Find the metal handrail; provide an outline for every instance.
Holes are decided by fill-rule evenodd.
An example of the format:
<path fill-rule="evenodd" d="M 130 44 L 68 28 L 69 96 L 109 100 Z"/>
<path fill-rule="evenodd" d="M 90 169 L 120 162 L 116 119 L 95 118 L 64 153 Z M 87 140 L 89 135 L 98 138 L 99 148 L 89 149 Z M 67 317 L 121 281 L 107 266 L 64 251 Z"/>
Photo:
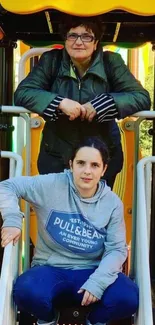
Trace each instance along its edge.
<path fill-rule="evenodd" d="M 9 151 L 2 151 L 1 150 L 0 155 L 3 158 L 7 158 L 11 160 L 9 161 L 14 160 L 16 163 L 16 165 L 13 164 L 13 165 L 10 164 L 9 172 L 9 176 L 11 177 L 13 176 L 17 177 L 15 176 L 20 176 L 22 173 L 23 165 L 23 161 L 21 156 L 13 152 Z"/>
<path fill-rule="evenodd" d="M 132 213 L 132 232 L 131 251 L 131 257 L 130 270 L 130 274 L 131 278 L 134 278 L 135 276 L 135 272 L 134 268 L 135 262 L 135 243 L 136 239 L 135 230 L 136 225 L 137 205 L 137 170 L 135 167 L 133 171 L 134 176 L 133 189 L 133 194 Z M 142 121 L 146 119 L 152 120 L 150 119 L 155 119 L 155 111 L 142 111 L 132 115 L 139 118 L 135 121 L 134 127 L 135 137 L 134 156 L 134 166 L 137 166 L 137 164 L 139 160 L 139 127 Z M 150 238 L 147 239 L 150 240 Z"/>
<path fill-rule="evenodd" d="M 13 106 L 5 105 L 1 105 L 0 110 L 0 112 L 7 113 L 18 113 L 16 114 L 25 113 L 32 113 L 32 112 L 28 110 L 21 106 Z M 149 119 L 154 119 L 155 117 L 155 111 L 140 111 L 136 113 L 131 116 L 138 117 L 143 117 Z"/>
<path fill-rule="evenodd" d="M 22 107 L 14 106 L 1 106 L 0 111 L 3 113 L 13 113 L 17 114 L 25 120 L 26 124 L 26 147 L 25 145 L 26 152 L 25 167 L 25 171 L 26 175 L 30 175 L 30 170 L 31 150 L 31 137 L 30 133 L 31 129 L 31 119 L 28 113 L 30 113 L 29 111 Z M 29 250 L 30 240 L 29 232 L 30 224 L 30 204 L 27 202 L 25 202 L 25 216 L 27 220 L 24 234 L 25 238 L 25 244 L 24 249 L 25 253 L 24 266 L 24 270 L 26 270 L 29 268 L 30 264 L 30 254 Z M 14 161 L 11 161 L 11 165 L 13 162 Z"/>
<path fill-rule="evenodd" d="M 15 106 L 5 105 L 1 105 L 0 108 L 0 113 L 12 113 L 16 114 L 25 113 L 31 113 L 30 111 L 21 106 Z"/>
<path fill-rule="evenodd" d="M 22 268 L 21 263 L 22 265 L 22 254 L 21 243 L 19 242 L 14 246 L 12 241 L 5 247 L 4 251 L 0 281 L 0 325 L 16 325 L 16 308 L 13 301 L 12 297 L 12 293 L 13 283 L 19 274 Z M 15 163 L 11 163 L 10 166 L 9 173 L 10 177 L 15 176 L 19 176 L 22 174 L 23 164 L 22 157 L 15 153 L 6 151 L 1 151 L 0 154 L 2 158 L 8 158 L 11 162 L 13 159 Z"/>
<path fill-rule="evenodd" d="M 21 82 L 25 77 L 25 67 L 27 60 L 35 56 L 38 56 L 42 54 L 46 51 L 50 51 L 53 49 L 51 48 L 34 48 L 30 49 L 23 54 L 21 58 L 20 57 L 18 72 L 19 70 L 18 77 L 18 82 Z"/>
<path fill-rule="evenodd" d="M 25 120 L 26 124 L 26 147 L 25 145 L 26 150 L 25 169 L 25 171 L 26 175 L 30 175 L 30 170 L 31 150 L 31 139 L 30 135 L 31 127 L 31 121 L 30 117 L 28 113 L 30 113 L 29 111 L 22 107 L 14 106 L 3 106 L 2 104 L 0 111 L 3 113 L 13 113 L 17 114 Z M 25 255 L 24 266 L 24 270 L 28 269 L 30 265 L 30 257 L 29 248 L 30 240 L 29 236 L 30 218 L 30 206 L 28 202 L 26 202 L 25 205 L 25 216 L 27 220 L 25 230 L 25 247 L 24 245 Z"/>
<path fill-rule="evenodd" d="M 149 202 L 147 202 L 148 198 L 146 193 L 151 189 L 150 185 L 147 189 L 149 182 L 151 183 L 150 173 L 148 173 L 148 169 L 151 168 L 151 163 L 155 163 L 155 157 L 147 157 L 140 160 L 137 165 L 137 204 L 136 227 L 136 245 L 135 249 L 136 253 L 135 262 L 134 269 L 135 267 L 135 278 L 137 283 L 139 287 L 139 307 L 137 315 L 135 325 L 153 325 L 152 305 L 151 292 L 150 274 L 149 261 L 149 230 L 147 226 L 148 224 L 148 208 Z M 147 170 L 145 169 L 147 165 Z"/>

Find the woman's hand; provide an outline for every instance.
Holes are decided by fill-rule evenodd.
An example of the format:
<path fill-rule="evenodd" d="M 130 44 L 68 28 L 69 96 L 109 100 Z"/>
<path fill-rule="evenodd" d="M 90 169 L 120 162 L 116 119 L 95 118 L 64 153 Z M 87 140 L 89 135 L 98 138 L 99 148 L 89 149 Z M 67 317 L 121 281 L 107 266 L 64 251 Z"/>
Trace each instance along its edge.
<path fill-rule="evenodd" d="M 82 105 L 75 101 L 67 98 L 64 98 L 60 103 L 58 108 L 65 114 L 69 116 L 69 120 L 73 120 L 80 116 L 81 116 L 81 119 L 84 119 L 86 112 L 86 110 Z"/>
<path fill-rule="evenodd" d="M 13 241 L 14 246 L 15 245 L 19 239 L 21 235 L 21 230 L 19 228 L 11 227 L 4 227 L 3 229 L 2 227 L 1 234 L 1 246 L 4 247 L 12 241 Z"/>
<path fill-rule="evenodd" d="M 88 305 L 96 302 L 100 300 L 99 299 L 93 295 L 88 291 L 83 289 L 81 289 L 77 292 L 80 293 L 84 293 L 83 298 L 81 304 L 83 306 L 88 306 Z"/>
<path fill-rule="evenodd" d="M 85 107 L 86 113 L 84 117 L 84 119 L 88 120 L 90 122 L 92 121 L 96 114 L 96 110 L 95 109 L 90 102 L 86 102 L 88 103 L 83 104 L 84 109 Z"/>

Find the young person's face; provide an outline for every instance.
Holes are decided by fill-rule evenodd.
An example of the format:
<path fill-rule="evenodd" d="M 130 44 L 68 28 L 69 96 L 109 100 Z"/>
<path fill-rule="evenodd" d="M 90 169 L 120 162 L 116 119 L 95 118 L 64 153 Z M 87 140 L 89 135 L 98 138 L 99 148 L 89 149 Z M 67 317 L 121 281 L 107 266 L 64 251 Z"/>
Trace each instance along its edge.
<path fill-rule="evenodd" d="M 68 35 L 68 39 L 66 39 L 65 43 L 65 47 L 68 53 L 71 58 L 72 59 L 78 62 L 86 61 L 86 60 L 90 59 L 94 51 L 96 50 L 98 41 L 94 39 L 96 38 L 91 30 L 87 31 L 85 27 L 81 25 L 82 26 L 74 27 L 76 28 L 71 28 L 67 34 Z M 92 41 L 89 42 L 85 41 L 87 42 L 83 41 L 89 39 L 89 35 L 90 36 L 92 37 Z M 81 36 L 82 34 L 82 39 L 79 37 L 76 39 L 73 38 L 77 35 L 76 34 Z"/>
<path fill-rule="evenodd" d="M 96 149 L 91 147 L 81 147 L 77 152 L 75 157 L 73 161 L 74 162 L 70 161 L 70 167 L 73 173 L 73 175 L 74 183 L 79 192 L 81 196 L 86 198 L 91 197 L 94 195 L 97 189 L 100 178 L 103 176 L 107 168 L 107 165 L 104 165 L 103 162 L 100 152 Z"/>

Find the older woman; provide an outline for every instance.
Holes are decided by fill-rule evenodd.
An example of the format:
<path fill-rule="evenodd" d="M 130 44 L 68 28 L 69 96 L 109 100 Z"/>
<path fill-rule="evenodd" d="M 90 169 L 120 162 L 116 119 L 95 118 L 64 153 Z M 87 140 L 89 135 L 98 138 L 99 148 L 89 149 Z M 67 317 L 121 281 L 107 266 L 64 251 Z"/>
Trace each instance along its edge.
<path fill-rule="evenodd" d="M 23 215 L 18 207 L 18 199 L 23 198 L 31 203 L 36 212 L 38 220 L 38 239 L 34 257 L 32 263 L 32 268 L 18 277 L 13 290 L 14 299 L 20 310 L 24 310 L 38 318 L 38 324 L 57 325 L 58 315 L 54 312 L 57 305 L 65 307 L 75 305 L 87 306 L 92 303 L 92 309 L 88 318 L 92 324 L 107 322 L 111 320 L 130 316 L 138 309 L 138 287 L 127 277 L 121 273 L 122 266 L 127 256 L 127 248 L 125 238 L 125 231 L 122 202 L 111 190 L 104 181 L 99 181 L 106 171 L 108 159 L 108 153 L 105 144 L 97 138 L 90 138 L 84 140 L 76 149 L 70 163 L 70 169 L 62 173 L 24 177 L 13 178 L 0 183 L 0 209 L 4 221 L 2 229 L 2 246 L 6 246 L 11 241 L 17 242 L 21 233 Z"/>
<path fill-rule="evenodd" d="M 38 163 L 39 173 L 58 172 L 62 171 L 67 167 L 67 163 L 73 149 L 82 136 L 100 135 L 109 147 L 111 160 L 107 171 L 104 176 L 111 188 L 114 182 L 116 174 L 122 169 L 123 159 L 122 149 L 120 141 L 120 133 L 114 118 L 123 118 L 142 110 L 148 110 L 150 107 L 150 99 L 148 93 L 132 75 L 119 54 L 110 52 L 103 52 L 100 42 L 103 32 L 102 23 L 96 19 L 93 23 L 90 18 L 75 17 L 68 16 L 66 22 L 61 28 L 65 42 L 65 46 L 63 50 L 52 50 L 47 52 L 42 55 L 38 64 L 28 76 L 19 85 L 15 93 L 15 104 L 23 106 L 33 112 L 37 112 L 45 118 L 46 122 L 44 130 Z"/>

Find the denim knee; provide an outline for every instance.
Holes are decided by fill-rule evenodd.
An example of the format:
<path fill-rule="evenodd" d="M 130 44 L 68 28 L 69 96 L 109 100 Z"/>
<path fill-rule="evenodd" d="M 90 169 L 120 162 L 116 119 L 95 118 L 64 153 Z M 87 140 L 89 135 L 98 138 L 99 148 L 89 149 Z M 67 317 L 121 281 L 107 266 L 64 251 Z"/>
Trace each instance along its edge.
<path fill-rule="evenodd" d="M 46 321 L 50 321 L 52 316 L 52 305 L 50 297 L 47 297 L 45 293 L 37 287 L 37 288 L 32 286 L 32 282 L 30 277 L 28 277 L 24 278 L 24 274 L 17 278 L 15 285 L 14 283 L 13 292 L 13 297 L 14 301 L 20 310 L 34 315 L 35 317 L 46 320 Z"/>
<path fill-rule="evenodd" d="M 101 300 L 96 305 L 90 314 L 89 317 L 90 322 L 94 324 L 98 322 L 103 323 L 113 320 L 129 317 L 137 311 L 139 303 L 139 291 L 137 285 L 127 277 L 123 274 L 119 274 L 118 279 L 111 285 L 106 289 Z"/>
<path fill-rule="evenodd" d="M 114 318 L 112 316 L 112 319 L 117 318 L 121 318 L 128 317 L 135 313 L 137 311 L 139 304 L 139 290 L 136 284 L 132 282 L 130 289 L 128 286 L 128 290 L 129 291 L 125 290 L 121 292 L 121 287 L 118 295 L 117 290 L 115 293 L 115 297 L 109 296 L 111 297 L 107 297 L 107 295 L 104 300 L 104 305 L 107 309 L 111 310 L 111 315 L 115 315 Z"/>

